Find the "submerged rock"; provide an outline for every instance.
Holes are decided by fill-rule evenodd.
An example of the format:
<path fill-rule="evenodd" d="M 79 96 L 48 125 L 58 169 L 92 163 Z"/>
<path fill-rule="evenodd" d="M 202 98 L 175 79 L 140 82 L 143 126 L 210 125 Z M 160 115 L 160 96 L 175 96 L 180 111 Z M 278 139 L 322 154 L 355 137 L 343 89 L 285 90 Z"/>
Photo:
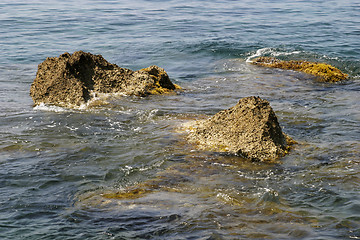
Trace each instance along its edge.
<path fill-rule="evenodd" d="M 196 123 L 189 127 L 189 131 L 188 140 L 192 143 L 196 144 L 200 149 L 215 151 L 232 153 L 250 159 L 262 161 L 274 161 L 288 152 L 291 139 L 283 133 L 279 124 L 276 116 L 268 101 L 262 99 L 258 97 L 247 97 L 242 99 L 233 107 L 229 109 L 221 111 L 209 119 L 195 122 Z"/>
<path fill-rule="evenodd" d="M 127 95 L 147 96 L 145 95 L 167 93 L 172 91 L 179 87 L 171 82 L 166 72 L 161 68 L 157 66 L 151 66 L 147 68 L 135 71 L 117 66 L 108 62 L 100 55 L 95 55 L 81 51 L 71 54 L 65 53 L 57 57 L 48 58 L 38 66 L 37 76 L 31 86 L 30 94 L 36 106 L 41 103 L 52 104 L 62 106 L 78 106 L 85 103 L 92 98 L 92 93 L 121 93 Z"/>
<path fill-rule="evenodd" d="M 271 57 L 260 57 L 253 60 L 252 63 L 256 65 L 259 65 L 267 67 L 276 68 L 299 71 L 318 77 L 320 81 L 329 82 L 335 82 L 347 79 L 348 75 L 343 73 L 338 69 L 328 64 L 322 63 L 303 61 L 293 61 L 295 60 L 288 61 L 284 61 Z"/>
<path fill-rule="evenodd" d="M 186 157 L 181 161 L 159 172 L 152 178 L 138 184 L 120 189 L 111 189 L 94 193 L 93 196 L 100 196 L 100 201 L 105 203 L 112 200 L 127 200 L 140 198 L 155 192 L 174 192 L 187 194 L 202 191 L 209 191 L 205 196 L 210 196 L 217 190 L 209 189 L 209 182 L 215 183 L 211 178 L 215 178 L 228 167 L 233 170 L 239 168 L 251 169 L 253 171 L 266 168 L 272 164 L 277 163 L 277 159 L 288 153 L 291 145 L 295 143 L 292 139 L 283 133 L 279 124 L 276 116 L 268 101 L 262 99 L 258 97 L 247 97 L 241 99 L 235 106 L 229 109 L 221 111 L 209 119 L 192 122 L 185 127 L 189 132 L 187 139 L 192 143 L 197 145 L 200 149 L 221 152 L 227 152 L 233 154 L 233 156 L 221 156 L 207 152 L 203 152 L 192 154 L 188 145 L 181 145 L 182 152 Z M 233 205 L 243 205 L 243 203 L 228 197 L 222 198 L 221 193 L 217 193 L 215 198 Z M 254 165 L 249 161 L 238 161 L 236 154 L 249 159 L 266 162 L 271 164 L 262 164 Z M 92 196 L 85 196 L 84 199 L 92 198 Z M 249 197 L 245 193 L 244 198 Z M 217 184 L 214 185 L 218 188 Z"/>
<path fill-rule="evenodd" d="M 242 99 L 233 107 L 215 114 L 212 118 L 205 120 L 199 120 L 185 126 L 186 130 L 190 130 L 187 138 L 190 142 L 198 145 L 201 149 L 222 152 L 228 152 L 234 154 L 233 156 L 223 156 L 206 152 L 192 154 L 187 143 L 180 143 L 181 155 L 185 155 L 184 159 L 159 172 L 152 178 L 138 184 L 119 189 L 102 190 L 83 197 L 80 201 L 91 199 L 97 199 L 102 203 L 109 203 L 113 201 L 120 200 L 138 199 L 154 192 L 172 192 L 190 194 L 197 193 L 200 191 L 204 191 L 207 197 L 212 196 L 221 201 L 234 205 L 243 206 L 243 202 L 228 196 L 223 197 L 222 192 L 216 194 L 216 190 L 209 188 L 209 182 L 215 183 L 211 178 L 215 178 L 228 167 L 233 170 L 239 167 L 254 170 L 252 171 L 267 168 L 271 164 L 258 164 L 254 165 L 249 161 L 239 161 L 236 155 L 240 155 L 251 160 L 265 161 L 269 163 L 275 163 L 278 158 L 288 153 L 291 144 L 295 143 L 292 139 L 283 133 L 274 112 L 270 106 L 269 102 L 258 97 L 247 97 Z M 244 198 L 249 196 L 245 193 Z M 218 188 L 218 184 L 213 185 Z M 253 202 L 252 199 L 247 202 Z"/>

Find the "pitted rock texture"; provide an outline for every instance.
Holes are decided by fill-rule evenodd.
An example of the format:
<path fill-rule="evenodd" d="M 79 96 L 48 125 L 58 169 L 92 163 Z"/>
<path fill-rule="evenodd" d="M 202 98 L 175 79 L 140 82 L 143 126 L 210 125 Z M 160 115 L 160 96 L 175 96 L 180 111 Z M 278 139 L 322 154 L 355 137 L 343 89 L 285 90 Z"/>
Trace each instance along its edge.
<path fill-rule="evenodd" d="M 48 58 L 38 66 L 37 76 L 31 86 L 30 94 L 36 106 L 41 103 L 50 104 L 67 107 L 78 106 L 86 102 L 92 98 L 91 92 L 98 93 L 122 93 L 126 95 L 131 95 L 144 96 L 152 94 L 160 94 L 170 92 L 179 87 L 172 83 L 164 69 L 157 66 L 151 66 L 147 68 L 135 71 L 117 66 L 108 62 L 100 55 L 95 55 L 81 51 L 71 54 L 65 53 L 57 57 Z"/>
<path fill-rule="evenodd" d="M 196 144 L 200 149 L 222 152 L 227 152 L 254 160 L 271 162 L 283 156 L 288 152 L 291 139 L 283 133 L 279 124 L 276 116 L 268 101 L 253 96 L 242 98 L 234 107 L 219 112 L 209 119 L 198 121 L 189 128 L 188 140 L 192 143 Z"/>

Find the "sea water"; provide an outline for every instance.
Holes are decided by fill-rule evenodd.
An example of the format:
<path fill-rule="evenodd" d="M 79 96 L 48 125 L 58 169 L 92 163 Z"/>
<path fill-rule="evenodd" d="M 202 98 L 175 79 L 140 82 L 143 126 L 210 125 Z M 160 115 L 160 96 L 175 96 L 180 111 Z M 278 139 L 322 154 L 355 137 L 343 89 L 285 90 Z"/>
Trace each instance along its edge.
<path fill-rule="evenodd" d="M 0 8 L 0 239 L 360 239 L 360 3 L 356 0 L 328 1 L 266 1 L 199 0 L 191 1 L 110 1 L 73 0 L 55 1 L 19 1 L 1 0 Z M 79 50 L 100 54 L 111 63 L 135 70 L 153 65 L 164 67 L 173 82 L 184 88 L 176 94 L 144 97 L 114 96 L 107 99 L 108 105 L 70 109 L 46 105 L 34 106 L 29 93 L 30 86 L 35 77 L 38 65 L 48 57 L 55 57 L 65 52 L 73 52 Z M 189 121 L 211 116 L 217 112 L 235 105 L 240 98 L 254 95 L 268 100 L 276 113 L 283 130 L 299 143 L 277 165 L 253 162 L 231 155 L 200 151 L 186 142 L 181 126 Z M 252 65 L 248 62 L 256 56 L 273 56 L 286 60 L 295 59 L 324 62 L 334 65 L 349 75 L 349 80 L 333 84 L 321 83 L 307 75 L 290 71 L 263 68 Z M 115 199 L 103 198 L 105 193 L 115 193 L 153 180 L 161 179 L 157 187 L 135 198 Z"/>

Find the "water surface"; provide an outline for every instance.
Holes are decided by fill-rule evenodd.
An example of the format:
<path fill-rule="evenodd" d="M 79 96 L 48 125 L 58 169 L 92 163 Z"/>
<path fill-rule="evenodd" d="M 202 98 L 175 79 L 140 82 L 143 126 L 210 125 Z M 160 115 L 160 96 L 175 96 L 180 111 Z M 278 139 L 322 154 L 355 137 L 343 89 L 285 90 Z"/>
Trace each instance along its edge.
<path fill-rule="evenodd" d="M 360 35 L 359 3 L 355 0 L 335 1 L 238 1 L 222 0 L 209 2 L 200 0 L 184 2 L 172 1 L 26 1 L 5 1 L 0 2 L 0 137 L 0 238 L 5 239 L 360 239 L 360 158 L 360 44 L 358 40 Z M 75 110 L 48 106 L 35 107 L 28 93 L 39 63 L 50 57 L 81 50 L 103 55 L 110 62 L 135 70 L 155 64 L 165 68 L 173 81 L 185 89 L 175 95 L 139 97 L 116 97 L 108 99 L 110 105 Z M 212 115 L 221 110 L 235 105 L 240 98 L 254 95 L 270 101 L 284 131 L 299 143 L 294 150 L 277 164 L 263 164 L 224 154 L 199 151 L 186 143 L 179 127 L 187 121 Z M 349 80 L 334 84 L 321 83 L 306 75 L 289 71 L 263 68 L 251 65 L 246 61 L 256 56 L 274 56 L 283 59 L 297 59 L 326 62 L 338 67 L 350 76 Z M 145 183 L 154 179 L 162 179 L 157 188 L 147 194 L 135 199 L 105 199 L 100 195 Z"/>

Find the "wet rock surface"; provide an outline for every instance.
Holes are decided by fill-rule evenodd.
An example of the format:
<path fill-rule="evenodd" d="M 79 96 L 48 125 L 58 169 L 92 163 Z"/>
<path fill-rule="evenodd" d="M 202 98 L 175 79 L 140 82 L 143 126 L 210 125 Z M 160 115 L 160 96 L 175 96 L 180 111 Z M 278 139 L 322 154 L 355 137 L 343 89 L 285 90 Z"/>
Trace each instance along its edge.
<path fill-rule="evenodd" d="M 285 69 L 298 71 L 310 74 L 316 77 L 321 81 L 326 82 L 332 82 L 330 83 L 336 82 L 347 79 L 348 75 L 343 73 L 338 69 L 328 64 L 322 63 L 313 62 L 305 61 L 297 61 L 293 60 L 287 61 L 280 60 L 272 57 L 259 57 L 252 61 L 253 64 L 267 67 Z"/>
<path fill-rule="evenodd" d="M 100 55 L 95 55 L 81 51 L 71 54 L 65 53 L 57 57 L 48 58 L 38 66 L 37 76 L 31 86 L 30 94 L 36 106 L 41 103 L 51 104 L 68 107 L 79 106 L 89 101 L 92 97 L 93 93 L 121 93 L 127 95 L 146 96 L 152 94 L 160 94 L 170 92 L 179 87 L 172 83 L 164 69 L 157 66 L 151 66 L 147 68 L 136 71 L 120 67 L 107 61 Z"/>
<path fill-rule="evenodd" d="M 290 138 L 283 133 L 279 124 L 276 116 L 268 101 L 253 96 L 242 98 L 234 107 L 219 112 L 209 119 L 197 121 L 193 124 L 187 127 L 189 132 L 188 139 L 190 142 L 196 144 L 200 149 L 223 152 L 227 152 L 254 160 L 271 162 L 286 154 L 292 141 Z"/>

